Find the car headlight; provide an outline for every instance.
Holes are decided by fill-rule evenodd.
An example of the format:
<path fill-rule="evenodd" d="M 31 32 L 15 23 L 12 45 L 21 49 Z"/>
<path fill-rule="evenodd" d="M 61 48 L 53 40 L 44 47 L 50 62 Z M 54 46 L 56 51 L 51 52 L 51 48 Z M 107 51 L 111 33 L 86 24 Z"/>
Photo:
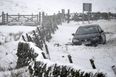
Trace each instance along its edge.
<path fill-rule="evenodd" d="M 75 42 L 79 42 L 79 40 L 74 38 L 73 39 L 72 41 Z"/>
<path fill-rule="evenodd" d="M 98 37 L 94 37 L 93 40 L 98 40 L 99 38 Z"/>

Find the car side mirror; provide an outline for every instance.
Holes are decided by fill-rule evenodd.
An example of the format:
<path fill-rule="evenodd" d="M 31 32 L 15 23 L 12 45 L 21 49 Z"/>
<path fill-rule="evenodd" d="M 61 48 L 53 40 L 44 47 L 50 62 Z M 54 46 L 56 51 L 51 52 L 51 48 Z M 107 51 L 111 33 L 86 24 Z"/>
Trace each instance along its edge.
<path fill-rule="evenodd" d="M 72 33 L 72 37 L 73 36 L 76 34 Z"/>

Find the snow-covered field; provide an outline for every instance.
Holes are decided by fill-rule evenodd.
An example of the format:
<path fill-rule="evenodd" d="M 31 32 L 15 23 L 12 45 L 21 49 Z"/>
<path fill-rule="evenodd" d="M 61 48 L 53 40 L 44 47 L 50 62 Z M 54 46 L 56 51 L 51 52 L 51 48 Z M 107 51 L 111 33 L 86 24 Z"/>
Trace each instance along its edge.
<path fill-rule="evenodd" d="M 114 73 L 113 72 L 111 67 L 112 65 L 116 65 L 116 45 L 116 20 L 106 21 L 108 20 L 101 20 L 97 21 L 91 21 L 92 24 L 99 24 L 105 32 L 110 32 L 110 34 L 106 34 L 107 38 L 107 44 L 103 45 L 101 45 L 101 44 L 96 47 L 87 47 L 83 45 L 79 46 L 66 45 L 71 43 L 72 35 L 80 25 L 82 25 L 89 24 L 86 22 L 83 24 L 81 23 L 83 22 L 73 22 L 73 21 L 68 24 L 66 23 L 61 24 L 63 25 L 59 25 L 59 29 L 53 34 L 53 38 L 51 39 L 49 43 L 47 43 L 49 50 L 51 60 L 54 64 L 56 62 L 60 64 L 70 65 L 69 62 L 67 55 L 71 54 L 70 55 L 72 56 L 73 64 L 70 64 L 73 66 L 78 68 L 79 67 L 85 70 L 92 70 L 92 68 L 89 59 L 94 59 L 96 67 L 99 70 L 97 71 L 101 71 L 101 70 L 107 73 L 108 75 L 108 77 L 115 77 Z M 16 53 L 17 51 L 17 45 L 19 41 L 22 41 L 21 36 L 23 34 L 31 32 L 31 31 L 36 29 L 36 27 L 22 26 L 0 26 L 0 44 L 1 42 L 0 49 L 0 70 L 2 70 L 4 71 L 8 69 L 15 68 L 17 59 Z M 19 37 L 19 38 L 17 41 L 16 38 Z M 46 62 L 50 62 L 46 60 Z M 36 48 L 35 48 L 36 50 L 38 49 Z"/>
<path fill-rule="evenodd" d="M 71 54 L 70 55 L 72 56 L 73 64 L 81 67 L 84 69 L 92 69 L 92 67 L 90 63 L 89 59 L 94 59 L 96 67 L 99 71 L 100 69 L 104 70 L 110 77 L 115 77 L 114 72 L 112 70 L 111 66 L 116 64 L 116 50 L 115 52 L 116 48 L 116 20 L 106 21 L 108 20 L 101 20 L 97 21 L 91 21 L 92 24 L 99 24 L 105 32 L 111 32 L 110 34 L 106 34 L 107 40 L 107 44 L 103 45 L 101 45 L 101 44 L 96 47 L 84 46 L 85 45 L 77 46 L 67 45 L 65 44 L 70 44 L 71 42 L 72 37 L 72 33 L 74 33 L 80 25 L 84 25 L 89 23 L 85 22 L 85 24 L 83 24 L 80 22 L 72 22 L 68 24 L 67 23 L 63 23 L 60 27 L 59 25 L 59 31 L 58 29 L 54 35 L 53 34 L 53 39 L 48 43 L 50 55 L 51 56 L 51 60 L 55 62 L 60 62 L 65 64 L 69 63 L 69 61 L 67 55 Z"/>
<path fill-rule="evenodd" d="M 7 26 L 0 26 L 0 71 L 5 71 L 6 70 L 15 68 L 17 60 L 17 55 L 16 57 L 17 50 L 17 46 L 19 41 L 22 40 L 21 37 L 21 35 L 26 33 L 31 32 L 31 31 L 36 29 L 36 27 L 22 26 L 9 26 L 5 25 Z"/>

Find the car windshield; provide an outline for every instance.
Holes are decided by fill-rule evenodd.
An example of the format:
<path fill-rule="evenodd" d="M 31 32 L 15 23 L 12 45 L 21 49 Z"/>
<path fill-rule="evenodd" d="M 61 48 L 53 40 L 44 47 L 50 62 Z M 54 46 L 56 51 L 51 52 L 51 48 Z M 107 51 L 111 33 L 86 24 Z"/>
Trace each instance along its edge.
<path fill-rule="evenodd" d="M 98 31 L 97 27 L 95 26 L 88 26 L 90 27 L 86 26 L 88 27 L 85 26 L 83 27 L 79 27 L 77 31 L 76 30 L 76 34 L 88 34 L 97 33 Z"/>

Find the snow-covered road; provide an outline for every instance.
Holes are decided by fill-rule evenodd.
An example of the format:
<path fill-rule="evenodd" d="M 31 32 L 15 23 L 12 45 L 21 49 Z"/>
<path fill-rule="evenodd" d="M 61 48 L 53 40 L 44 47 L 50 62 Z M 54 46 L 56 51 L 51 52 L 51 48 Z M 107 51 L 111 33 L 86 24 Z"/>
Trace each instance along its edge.
<path fill-rule="evenodd" d="M 101 20 L 97 21 L 93 21 L 90 23 L 95 24 L 99 24 L 105 32 L 111 32 L 111 34 L 106 34 L 107 40 L 107 44 L 103 45 L 101 45 L 101 44 L 96 47 L 87 47 L 83 45 L 79 46 L 66 45 L 66 44 L 71 42 L 72 37 L 72 33 L 74 33 L 79 26 L 84 24 L 80 23 L 82 22 L 70 22 L 69 24 L 65 23 L 62 24 L 53 36 L 52 40 L 48 43 L 49 50 L 50 52 L 51 60 L 55 62 L 65 63 L 65 64 L 69 63 L 67 56 L 68 55 L 70 54 L 72 56 L 73 64 L 84 68 L 85 69 L 92 69 L 89 59 L 94 59 L 95 63 L 97 69 L 101 69 L 108 73 L 109 76 L 111 77 L 115 77 L 114 73 L 113 72 L 111 67 L 112 65 L 116 65 L 116 50 L 115 52 L 116 48 L 116 20 L 106 21 L 108 20 Z M 86 22 L 85 24 L 87 24 Z"/>

